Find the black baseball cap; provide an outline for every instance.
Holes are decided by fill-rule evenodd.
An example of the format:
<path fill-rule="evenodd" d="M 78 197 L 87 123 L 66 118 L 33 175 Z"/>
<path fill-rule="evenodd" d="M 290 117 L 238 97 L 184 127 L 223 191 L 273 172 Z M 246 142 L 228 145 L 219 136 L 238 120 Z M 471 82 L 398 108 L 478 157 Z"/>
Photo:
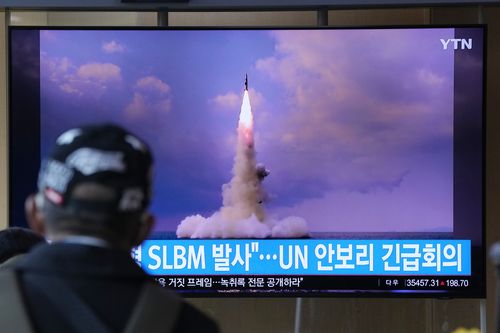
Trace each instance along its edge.
<path fill-rule="evenodd" d="M 147 145 L 140 139 L 123 128 L 113 124 L 99 124 L 86 126 L 70 129 L 59 136 L 51 153 L 42 163 L 39 175 L 38 184 L 39 193 L 54 205 L 75 213 L 86 211 L 109 213 L 142 213 L 148 206 L 151 198 L 152 168 L 152 155 Z M 94 191 L 100 195 L 93 196 Z"/>

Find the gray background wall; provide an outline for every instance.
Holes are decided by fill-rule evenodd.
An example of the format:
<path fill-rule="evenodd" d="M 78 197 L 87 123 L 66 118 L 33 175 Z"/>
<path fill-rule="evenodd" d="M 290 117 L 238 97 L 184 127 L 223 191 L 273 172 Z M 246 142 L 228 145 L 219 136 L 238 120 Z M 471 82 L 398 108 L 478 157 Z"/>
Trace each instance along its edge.
<path fill-rule="evenodd" d="M 386 299 L 372 299 L 320 298 L 322 299 L 302 299 L 301 332 L 391 332 L 426 333 L 451 332 L 459 327 L 480 327 L 480 300 Z M 486 207 L 487 241 L 488 245 L 500 239 L 500 228 L 497 221 L 500 217 L 500 206 L 496 204 L 500 198 L 500 152 L 497 147 L 500 140 L 500 117 L 497 113 L 500 107 L 499 81 L 500 51 L 500 6 L 457 7 L 351 10 L 330 10 L 328 16 L 330 25 L 342 26 L 355 25 L 440 24 L 477 23 L 481 21 L 488 24 L 487 111 L 487 160 Z M 5 48 L 7 24 L 26 25 L 157 25 L 157 15 L 153 12 L 103 12 L 19 11 L 8 12 L 0 10 L 0 94 L 0 229 L 7 226 L 7 104 L 6 100 L 7 84 Z M 295 298 L 278 299 L 226 298 L 222 299 L 191 299 L 190 301 L 218 319 L 224 332 L 294 332 Z M 316 11 L 300 12 L 169 12 L 169 25 L 262 25 L 266 26 L 279 25 L 303 26 L 316 24 Z M 486 300 L 488 328 L 487 332 L 494 331 L 495 285 L 496 279 L 492 265 L 488 264 L 488 296 Z"/>

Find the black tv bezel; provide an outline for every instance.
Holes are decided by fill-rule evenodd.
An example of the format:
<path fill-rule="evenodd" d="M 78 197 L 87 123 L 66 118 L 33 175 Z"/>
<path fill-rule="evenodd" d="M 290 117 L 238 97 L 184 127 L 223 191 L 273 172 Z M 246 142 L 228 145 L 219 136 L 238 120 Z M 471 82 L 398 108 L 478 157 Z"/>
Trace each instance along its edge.
<path fill-rule="evenodd" d="M 152 31 L 156 30 L 169 31 L 188 30 L 192 31 L 219 30 L 354 30 L 427 29 L 446 28 L 450 29 L 473 28 L 482 28 L 483 45 L 482 96 L 481 129 L 481 202 L 481 225 L 482 229 L 481 246 L 476 252 L 481 252 L 482 261 L 478 263 L 472 262 L 472 271 L 477 275 L 471 275 L 470 279 L 474 280 L 479 286 L 466 291 L 449 289 L 441 293 L 427 291 L 411 293 L 402 293 L 385 290 L 355 290 L 327 292 L 315 291 L 255 293 L 241 293 L 186 291 L 182 292 L 187 296 L 194 297 L 210 297 L 214 296 L 235 297 L 341 297 L 392 298 L 486 298 L 486 202 L 485 198 L 486 184 L 486 122 L 487 26 L 483 24 L 468 24 L 466 25 L 398 25 L 376 26 L 323 26 L 289 27 L 285 26 L 255 27 L 205 27 L 140 27 L 62 26 L 9 26 L 8 31 L 8 139 L 9 163 L 8 185 L 9 205 L 9 226 L 27 226 L 24 217 L 15 216 L 15 214 L 21 215 L 19 207 L 24 207 L 24 200 L 28 194 L 36 192 L 36 182 L 40 160 L 39 142 L 40 138 L 40 119 L 39 106 L 40 92 L 38 86 L 38 106 L 32 95 L 19 99 L 24 108 L 23 115 L 14 114 L 12 104 L 15 95 L 21 93 L 17 88 L 17 78 L 13 77 L 13 61 L 18 61 L 12 57 L 12 35 L 14 31 L 33 30 L 109 30 Z M 27 126 L 22 118 L 27 118 L 33 121 Z M 339 276 L 348 280 L 350 276 Z"/>

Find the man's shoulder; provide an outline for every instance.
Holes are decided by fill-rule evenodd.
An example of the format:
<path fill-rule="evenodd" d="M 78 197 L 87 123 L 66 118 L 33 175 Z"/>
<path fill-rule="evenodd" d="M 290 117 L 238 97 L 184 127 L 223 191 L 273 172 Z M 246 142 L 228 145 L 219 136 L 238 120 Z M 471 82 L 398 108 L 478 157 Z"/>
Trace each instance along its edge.
<path fill-rule="evenodd" d="M 0 327 L 2 327 L 2 331 L 8 332 L 31 333 L 33 332 L 20 288 L 16 272 L 11 268 L 7 268 L 0 271 Z"/>
<path fill-rule="evenodd" d="M 137 332 L 144 331 L 154 332 L 159 331 L 163 331 L 167 327 L 171 327 L 171 332 L 182 333 L 192 333 L 196 332 L 215 333 L 219 332 L 216 322 L 188 302 L 173 291 L 167 288 L 162 287 L 151 281 L 147 281 L 143 285 L 134 305 L 134 309 L 129 317 L 129 323 L 131 327 L 135 327 Z M 4 282 L 9 279 L 10 283 L 2 283 L 0 290 L 3 299 L 10 304 L 17 304 L 16 311 L 21 314 L 15 318 L 21 317 L 25 310 L 21 297 L 19 282 L 16 277 L 16 270 L 6 270 L 0 273 L 0 279 Z M 0 316 L 0 322 L 7 321 Z M 48 293 L 56 298 L 53 293 Z M 22 322 L 30 322 L 26 319 Z M 168 312 L 164 311 L 168 308 Z M 46 327 L 53 327 L 49 325 Z"/>
<path fill-rule="evenodd" d="M 198 332 L 211 333 L 215 333 L 220 331 L 215 321 L 191 304 L 186 301 L 184 301 L 181 308 L 175 328 L 174 332 L 185 333 Z"/>
<path fill-rule="evenodd" d="M 181 333 L 192 333 L 197 332 L 214 333 L 219 332 L 216 322 L 172 290 L 161 286 L 153 282 L 148 282 L 143 289 L 140 297 L 136 306 L 143 308 L 148 307 L 153 308 L 152 315 L 155 307 L 161 307 L 163 313 L 163 309 L 168 308 L 168 312 L 172 320 L 172 332 Z"/>
<path fill-rule="evenodd" d="M 62 244 L 41 245 L 28 254 L 15 267 L 28 273 L 41 274 L 54 274 L 63 277 L 73 277 L 98 279 L 102 278 L 107 279 L 117 279 L 122 280 L 133 279 L 142 281 L 146 279 L 147 275 L 133 260 L 130 254 L 125 251 L 120 250 L 83 245 L 62 243 Z"/>
<path fill-rule="evenodd" d="M 109 305 L 118 298 L 122 304 L 118 308 L 128 308 L 129 314 L 134 313 L 134 309 L 143 309 L 143 311 L 137 310 L 137 318 L 149 318 L 149 324 L 142 319 L 138 320 L 149 331 L 154 333 L 151 324 L 157 322 L 165 325 L 168 319 L 173 332 L 183 333 L 202 332 L 212 333 L 219 332 L 216 323 L 201 311 L 189 303 L 174 291 L 159 285 L 137 266 L 130 257 L 97 249 L 81 248 L 77 246 L 45 245 L 26 256 L 15 269 L 23 275 L 22 284 L 29 299 L 38 308 L 46 301 L 33 290 L 33 282 L 40 281 L 41 278 L 54 276 L 66 283 L 79 295 L 83 295 L 90 304 L 96 304 L 99 308 L 103 304 Z M 123 318 L 122 314 L 111 317 Z M 168 316 L 165 312 L 165 308 L 169 309 Z M 90 295 L 87 290 L 94 290 Z M 127 312 L 123 309 L 121 313 Z M 77 278 L 78 283 L 74 282 Z"/>

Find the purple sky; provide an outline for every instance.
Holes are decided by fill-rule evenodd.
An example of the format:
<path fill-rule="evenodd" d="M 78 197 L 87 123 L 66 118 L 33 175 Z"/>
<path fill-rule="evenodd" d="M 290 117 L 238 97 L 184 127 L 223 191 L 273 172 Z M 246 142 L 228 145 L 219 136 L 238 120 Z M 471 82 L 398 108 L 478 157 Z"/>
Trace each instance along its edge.
<path fill-rule="evenodd" d="M 63 129 L 88 122 L 113 121 L 126 126 L 151 144 L 156 157 L 155 198 L 152 208 L 160 220 L 159 230 L 172 230 L 186 216 L 198 213 L 208 215 L 220 208 L 222 184 L 230 180 L 237 122 L 240 109 L 244 75 L 248 72 L 255 122 L 257 158 L 272 171 L 265 183 L 270 198 L 265 207 L 269 215 L 279 217 L 294 215 L 305 217 L 312 231 L 451 231 L 453 227 L 452 205 L 453 193 L 452 151 L 453 119 L 453 51 L 443 51 L 440 40 L 454 37 L 453 29 L 422 29 L 378 30 L 211 31 L 46 31 L 41 33 L 42 153 Z"/>

